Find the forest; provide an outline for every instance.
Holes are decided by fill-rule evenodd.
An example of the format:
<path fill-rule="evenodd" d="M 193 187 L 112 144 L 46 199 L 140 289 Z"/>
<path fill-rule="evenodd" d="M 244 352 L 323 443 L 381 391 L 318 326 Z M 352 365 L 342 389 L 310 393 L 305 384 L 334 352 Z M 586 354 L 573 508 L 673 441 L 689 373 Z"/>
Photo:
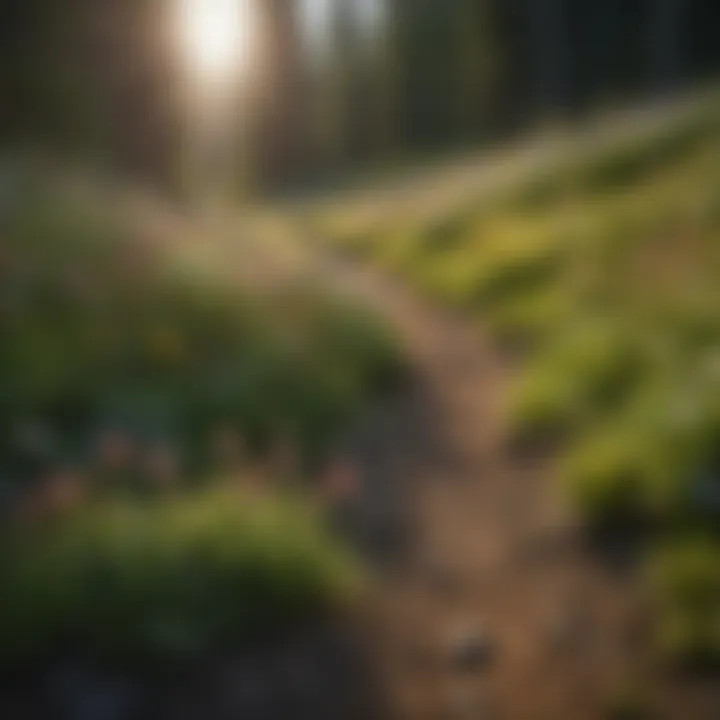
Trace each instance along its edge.
<path fill-rule="evenodd" d="M 260 184 L 269 188 L 320 174 L 461 146 L 478 146 L 533 126 L 540 118 L 588 114 L 599 107 L 668 92 L 710 79 L 720 60 L 714 35 L 720 16 L 713 0 L 452 0 L 446 3 L 435 0 L 246 0 L 259 52 L 243 83 L 252 97 L 238 100 L 253 159 L 236 157 L 237 166 L 249 163 Z M 138 175 L 169 183 L 180 171 L 178 165 L 187 133 L 187 119 L 179 49 L 169 28 L 173 0 L 2 0 L 0 24 L 2 111 L 0 137 L 15 141 L 39 141 L 55 149 L 86 155 Z"/>
<path fill-rule="evenodd" d="M 720 715 L 720 50 L 717 0 L 0 0 L 0 719 L 17 720 L 716 720 Z"/>

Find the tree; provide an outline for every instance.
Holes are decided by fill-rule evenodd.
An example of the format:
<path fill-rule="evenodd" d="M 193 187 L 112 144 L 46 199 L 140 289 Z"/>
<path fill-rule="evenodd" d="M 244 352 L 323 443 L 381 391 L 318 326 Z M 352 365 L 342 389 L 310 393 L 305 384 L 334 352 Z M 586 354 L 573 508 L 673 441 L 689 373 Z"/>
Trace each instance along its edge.
<path fill-rule="evenodd" d="M 300 172 L 303 160 L 302 148 L 307 112 L 303 99 L 303 85 L 305 78 L 301 37 L 295 0 L 263 0 L 257 4 L 259 36 L 257 65 L 258 71 L 253 81 L 255 91 L 248 100 L 252 106 L 251 134 L 256 151 L 252 161 L 258 185 L 271 186 L 285 184 Z"/>

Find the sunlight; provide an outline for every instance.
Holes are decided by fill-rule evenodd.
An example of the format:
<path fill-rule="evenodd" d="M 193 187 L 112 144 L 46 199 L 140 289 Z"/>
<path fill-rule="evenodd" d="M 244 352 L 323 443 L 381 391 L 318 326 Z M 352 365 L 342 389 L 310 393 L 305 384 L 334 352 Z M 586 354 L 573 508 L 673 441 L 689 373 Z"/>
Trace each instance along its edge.
<path fill-rule="evenodd" d="M 252 0 L 179 0 L 182 43 L 192 73 L 199 81 L 216 83 L 231 80 L 248 65 L 253 31 L 251 11 Z"/>

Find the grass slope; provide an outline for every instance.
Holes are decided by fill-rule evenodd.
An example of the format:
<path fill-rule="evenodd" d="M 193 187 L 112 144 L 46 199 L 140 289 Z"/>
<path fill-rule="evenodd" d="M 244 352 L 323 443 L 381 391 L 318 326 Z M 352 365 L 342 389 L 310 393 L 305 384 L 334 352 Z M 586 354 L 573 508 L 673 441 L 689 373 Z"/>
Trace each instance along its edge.
<path fill-rule="evenodd" d="M 405 278 L 420 289 L 475 316 L 491 328 L 499 342 L 520 343 L 524 351 L 523 367 L 508 405 L 513 434 L 524 442 L 562 442 L 557 477 L 591 522 L 603 525 L 649 522 L 673 546 L 684 547 L 687 529 L 704 534 L 703 552 L 663 550 L 654 586 L 660 597 L 660 634 L 678 655 L 718 657 L 717 621 L 720 611 L 711 564 L 720 560 L 717 527 L 720 511 L 720 110 L 715 102 L 703 104 L 691 117 L 600 150 L 591 148 L 498 192 L 486 192 L 478 201 L 429 221 L 391 223 L 380 231 L 337 236 L 336 243 Z M 713 631 L 699 634 L 695 623 L 700 614 Z M 684 592 L 686 575 L 693 590 Z"/>

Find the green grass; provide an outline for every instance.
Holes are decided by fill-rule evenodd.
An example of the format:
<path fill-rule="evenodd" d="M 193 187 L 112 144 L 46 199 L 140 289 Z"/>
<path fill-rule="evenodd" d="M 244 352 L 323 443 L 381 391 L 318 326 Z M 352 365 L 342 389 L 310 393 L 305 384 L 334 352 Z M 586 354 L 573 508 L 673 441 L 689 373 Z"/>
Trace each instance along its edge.
<path fill-rule="evenodd" d="M 213 490 L 161 502 L 140 504 L 115 501 L 83 508 L 42 527 L 20 527 L 4 533 L 1 540 L 5 551 L 0 567 L 0 661 L 16 666 L 47 661 L 58 655 L 91 658 L 99 662 L 139 664 L 182 660 L 231 647 L 254 637 L 283 631 L 289 626 L 341 608 L 361 589 L 361 576 L 352 559 L 325 530 L 321 517 L 310 507 L 293 498 L 248 496 L 235 492 Z"/>
<path fill-rule="evenodd" d="M 601 319 L 586 318 L 580 325 L 567 327 L 567 332 L 539 352 L 531 367 L 519 382 L 512 399 L 511 416 L 517 432 L 523 435 L 535 435 L 549 431 L 570 432 L 578 430 L 619 404 L 647 365 L 646 354 L 638 338 L 620 324 Z"/>

